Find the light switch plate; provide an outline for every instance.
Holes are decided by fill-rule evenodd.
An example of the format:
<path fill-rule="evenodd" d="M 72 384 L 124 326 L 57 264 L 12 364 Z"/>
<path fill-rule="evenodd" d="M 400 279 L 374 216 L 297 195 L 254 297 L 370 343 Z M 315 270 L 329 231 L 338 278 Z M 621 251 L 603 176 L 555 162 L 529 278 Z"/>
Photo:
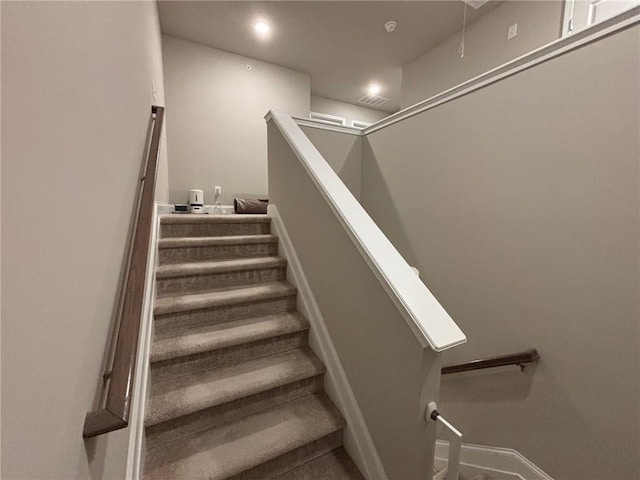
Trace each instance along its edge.
<path fill-rule="evenodd" d="M 518 35 L 518 25 L 519 24 L 515 23 L 508 27 L 507 36 L 507 40 L 514 38 Z"/>

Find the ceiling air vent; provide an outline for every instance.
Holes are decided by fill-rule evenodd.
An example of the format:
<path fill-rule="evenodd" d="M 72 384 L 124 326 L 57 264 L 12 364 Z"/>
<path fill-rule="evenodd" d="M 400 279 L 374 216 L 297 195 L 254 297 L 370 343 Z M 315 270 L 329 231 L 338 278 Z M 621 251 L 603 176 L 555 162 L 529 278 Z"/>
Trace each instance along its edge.
<path fill-rule="evenodd" d="M 374 107 L 380 106 L 389 100 L 388 98 L 378 95 L 366 94 L 357 101 L 359 103 Z"/>

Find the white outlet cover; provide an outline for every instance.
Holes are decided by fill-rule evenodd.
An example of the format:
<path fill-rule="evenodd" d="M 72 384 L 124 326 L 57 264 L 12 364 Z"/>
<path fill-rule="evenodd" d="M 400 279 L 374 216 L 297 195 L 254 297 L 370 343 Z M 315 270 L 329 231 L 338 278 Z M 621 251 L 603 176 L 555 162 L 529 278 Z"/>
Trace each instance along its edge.
<path fill-rule="evenodd" d="M 511 25 L 509 25 L 507 33 L 507 40 L 514 38 L 518 35 L 518 25 L 519 24 L 515 23 Z"/>

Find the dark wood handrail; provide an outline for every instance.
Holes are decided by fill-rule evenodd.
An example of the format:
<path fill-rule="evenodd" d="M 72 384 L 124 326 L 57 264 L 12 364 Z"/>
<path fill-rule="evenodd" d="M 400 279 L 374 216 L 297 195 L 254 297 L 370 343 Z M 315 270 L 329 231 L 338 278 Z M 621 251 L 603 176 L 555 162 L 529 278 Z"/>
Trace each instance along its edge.
<path fill-rule="evenodd" d="M 533 348 L 522 352 L 497 356 L 474 360 L 469 362 L 443 367 L 440 372 L 443 375 L 460 372 L 498 367 L 512 365 L 517 365 L 523 368 L 525 363 L 531 363 L 537 361 L 540 357 L 536 349 Z"/>
<path fill-rule="evenodd" d="M 149 251 L 158 161 L 158 155 L 165 107 L 152 106 L 152 128 L 148 154 L 145 159 L 145 167 L 139 190 L 138 205 L 132 238 L 131 249 L 126 278 L 123 284 L 122 304 L 117 336 L 110 375 L 105 407 L 87 413 L 84 424 L 83 437 L 92 437 L 128 426 L 132 395 L 135 366 L 138 348 L 138 340 L 143 309 L 146 272 Z"/>

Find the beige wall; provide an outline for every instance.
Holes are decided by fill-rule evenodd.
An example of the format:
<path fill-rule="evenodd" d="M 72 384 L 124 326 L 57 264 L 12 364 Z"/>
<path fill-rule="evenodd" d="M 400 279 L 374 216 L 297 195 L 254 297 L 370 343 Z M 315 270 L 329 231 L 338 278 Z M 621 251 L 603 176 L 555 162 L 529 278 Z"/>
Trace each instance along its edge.
<path fill-rule="evenodd" d="M 441 389 L 441 411 L 464 433 L 466 442 L 515 448 L 558 479 L 640 479 L 638 406 L 640 402 L 639 271 L 640 77 L 639 26 L 634 27 L 369 135 L 363 145 L 362 199 L 366 208 L 408 261 L 420 269 L 421 277 L 469 338 L 467 344 L 444 354 L 443 363 L 448 364 L 536 347 L 542 356 L 539 364 L 520 373 L 517 367 L 443 377 Z"/>
<path fill-rule="evenodd" d="M 550 42 L 560 38 L 563 0 L 508 0 L 489 12 L 467 27 L 465 35 L 465 53 L 462 59 L 458 53 L 461 37 L 460 31 L 450 37 L 418 58 L 403 67 L 401 98 L 401 107 L 405 108 L 463 82 Z M 506 40 L 507 28 L 514 23 L 518 23 L 518 36 L 510 40 Z"/>
<path fill-rule="evenodd" d="M 308 127 L 300 127 L 307 136 L 344 183 L 352 194 L 359 200 L 361 189 L 362 145 L 362 136 L 348 134 L 338 133 L 316 128 Z"/>
<path fill-rule="evenodd" d="M 297 116 L 307 117 L 309 113 L 310 91 L 310 76 L 303 73 L 168 36 L 163 36 L 164 67 L 167 93 L 167 108 L 170 113 L 170 125 L 168 131 L 169 166 L 171 181 L 170 201 L 178 203 L 186 202 L 189 188 L 204 189 L 206 203 L 212 204 L 214 185 L 223 187 L 222 204 L 230 204 L 235 196 L 264 196 L 268 195 L 266 131 L 263 118 L 270 109 L 279 109 Z"/>
<path fill-rule="evenodd" d="M 273 202 L 277 207 L 293 244 L 326 326 L 389 479 L 406 479 L 425 480 L 430 477 L 436 427 L 424 420 L 424 409 L 427 402 L 437 397 L 440 366 L 439 355 L 429 349 L 423 349 L 397 308 L 286 141 L 272 120 L 268 125 L 269 181 Z"/>
<path fill-rule="evenodd" d="M 2 366 L 1 344 L 2 316 L 2 276 L 0 273 L 0 412 L 2 412 Z M 2 257 L 1 253 L 2 249 L 2 212 L 1 203 L 2 169 L 1 165 L 2 153 L 0 147 L 0 272 L 2 272 Z M 1 443 L 2 421 L 2 416 L 0 413 L 0 477 L 2 477 L 2 452 Z M 1 140 L 2 124 L 1 120 L 2 104 L 1 97 L 2 99 L 1 87 L 0 90 L 0 142 Z M 0 39 L 2 35 L 2 7 L 0 3 Z M 0 61 L 0 80 L 2 77 L 2 62 Z M 1 51 L 0 53 L 0 60 L 1 60 Z"/>
<path fill-rule="evenodd" d="M 2 2 L 2 319 L 2 479 L 123 479 L 128 432 L 124 430 L 84 442 L 81 434 L 86 412 L 96 408 L 126 241 L 143 154 L 152 101 L 152 82 L 158 91 L 158 103 L 162 103 L 161 41 L 155 2 Z"/>
<path fill-rule="evenodd" d="M 388 116 L 388 113 L 331 99 L 315 95 L 311 95 L 311 111 L 339 116 L 347 119 L 347 126 L 351 126 L 353 120 L 361 121 L 369 123 L 374 123 Z"/>

